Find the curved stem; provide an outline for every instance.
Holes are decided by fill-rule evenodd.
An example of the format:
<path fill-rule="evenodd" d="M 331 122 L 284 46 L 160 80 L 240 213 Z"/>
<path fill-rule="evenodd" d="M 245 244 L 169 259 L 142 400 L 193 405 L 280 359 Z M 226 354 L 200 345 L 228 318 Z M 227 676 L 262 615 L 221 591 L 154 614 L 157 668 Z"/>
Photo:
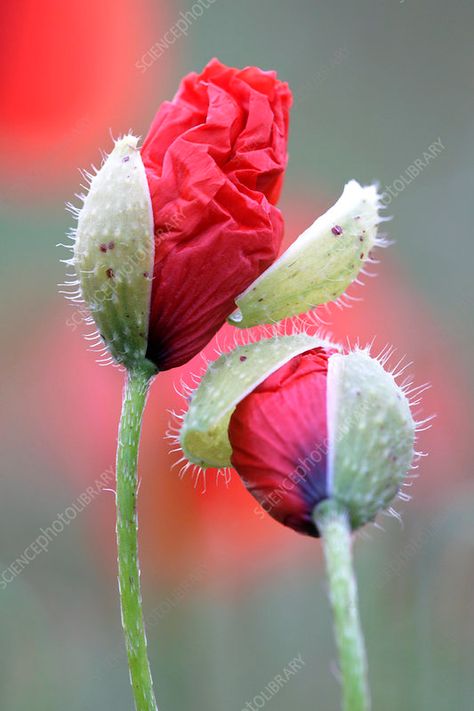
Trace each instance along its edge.
<path fill-rule="evenodd" d="M 367 663 L 363 635 L 359 616 L 357 588 L 353 569 L 351 549 L 351 531 L 347 513 L 334 502 L 327 499 L 315 509 L 314 516 L 315 522 L 322 536 L 329 583 L 330 598 L 334 619 L 335 636 L 339 654 L 343 693 L 343 711 L 370 711 L 370 697 L 367 676 Z"/>
<path fill-rule="evenodd" d="M 123 399 L 121 418 L 118 437 L 116 472 L 116 506 L 117 522 L 116 526 L 118 557 L 118 571 L 121 611 L 130 675 L 136 711 L 158 711 L 153 689 L 153 685 L 147 653 L 147 647 L 142 607 L 138 553 L 138 525 L 136 505 L 138 480 L 137 473 L 138 452 L 143 412 L 150 383 L 154 373 L 142 370 L 128 373 Z"/>

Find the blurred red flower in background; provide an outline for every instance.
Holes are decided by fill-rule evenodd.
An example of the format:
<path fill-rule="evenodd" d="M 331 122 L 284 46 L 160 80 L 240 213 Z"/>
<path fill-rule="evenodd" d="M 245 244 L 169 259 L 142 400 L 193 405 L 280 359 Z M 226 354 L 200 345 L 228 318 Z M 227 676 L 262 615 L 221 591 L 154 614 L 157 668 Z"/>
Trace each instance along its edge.
<path fill-rule="evenodd" d="M 235 307 L 234 300 L 277 257 L 283 234 L 283 218 L 275 205 L 279 197 L 286 165 L 289 116 L 291 94 L 287 84 L 278 80 L 274 72 L 265 72 L 255 67 L 240 70 L 227 67 L 214 58 L 200 74 L 192 73 L 185 77 L 173 101 L 162 103 L 141 149 L 152 200 L 155 236 L 155 258 L 147 356 L 163 371 L 183 364 L 199 352 L 218 330 Z"/>
<path fill-rule="evenodd" d="M 46 190 L 53 190 L 64 183 L 65 174 L 77 181 L 77 166 L 84 167 L 97 159 L 97 146 L 104 145 L 112 128 L 117 133 L 135 124 L 142 116 L 142 97 L 151 94 L 150 85 L 167 72 L 168 60 L 165 56 L 150 74 L 137 71 L 136 61 L 156 38 L 156 24 L 149 22 L 150 12 L 140 12 L 141 0 L 103 0 L 95 3 L 91 2 L 51 0 L 22 0 L 21 5 L 11 0 L 3 0 L 0 10 L 0 146 L 6 191 L 25 190 L 27 185 L 33 187 L 29 200 L 38 197 Z M 163 19 L 166 3 L 153 3 L 155 20 Z"/>

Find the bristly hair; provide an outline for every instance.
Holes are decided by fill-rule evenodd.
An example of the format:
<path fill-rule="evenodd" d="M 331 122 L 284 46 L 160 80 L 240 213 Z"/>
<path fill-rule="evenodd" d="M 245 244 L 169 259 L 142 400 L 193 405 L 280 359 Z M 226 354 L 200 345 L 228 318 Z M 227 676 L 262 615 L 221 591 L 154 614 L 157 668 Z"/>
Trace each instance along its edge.
<path fill-rule="evenodd" d="M 59 293 L 63 295 L 70 305 L 75 308 L 75 314 L 79 315 L 78 323 L 82 323 L 87 327 L 94 328 L 89 332 L 83 330 L 82 334 L 87 343 L 87 350 L 97 355 L 96 362 L 102 367 L 111 365 L 123 371 L 123 366 L 115 362 L 101 336 L 89 311 L 85 306 L 79 276 L 75 267 L 74 251 L 77 235 L 77 227 L 71 227 L 66 234 L 66 238 L 70 243 L 60 243 L 55 246 L 68 250 L 73 256 L 59 261 L 66 265 L 66 280 L 58 285 L 60 289 Z M 73 219 L 77 222 L 92 180 L 101 169 L 92 164 L 90 170 L 78 169 L 85 184 L 79 185 L 85 192 L 75 194 L 76 199 L 81 203 L 78 207 L 70 201 L 66 203 L 66 210 L 72 215 Z M 109 155 L 101 150 L 101 168 Z"/>
<path fill-rule="evenodd" d="M 397 349 L 387 343 L 377 354 L 373 356 L 394 379 L 406 397 L 409 404 L 415 427 L 415 445 L 419 438 L 420 433 L 429 429 L 436 414 L 425 417 L 421 417 L 422 394 L 431 388 L 431 384 L 426 382 L 416 386 L 413 374 L 406 373 L 413 365 L 413 361 L 406 361 L 408 356 L 404 355 L 391 365 L 390 362 L 394 357 Z M 397 495 L 398 500 L 405 502 L 411 501 L 412 496 L 402 489 L 411 488 L 418 475 L 419 461 L 428 454 L 416 449 L 409 469 L 405 476 Z M 401 513 L 392 506 L 380 513 L 385 516 L 394 518 L 403 526 Z M 370 355 L 374 347 L 375 338 L 362 349 L 357 342 L 355 349 L 362 350 Z M 385 530 L 378 524 L 374 524 L 375 528 Z"/>

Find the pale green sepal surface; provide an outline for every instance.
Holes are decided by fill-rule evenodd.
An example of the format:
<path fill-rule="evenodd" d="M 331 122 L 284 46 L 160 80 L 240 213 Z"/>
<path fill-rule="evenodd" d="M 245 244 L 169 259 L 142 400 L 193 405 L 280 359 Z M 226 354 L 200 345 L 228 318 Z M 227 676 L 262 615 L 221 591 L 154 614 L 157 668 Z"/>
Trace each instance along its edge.
<path fill-rule="evenodd" d="M 295 335 L 269 338 L 237 348 L 219 358 L 209 366 L 192 398 L 181 428 L 179 438 L 182 449 L 188 460 L 205 468 L 231 466 L 231 448 L 228 436 L 228 427 L 231 416 L 237 404 L 270 375 L 294 356 L 316 347 L 327 347 L 336 348 L 333 344 L 320 338 L 302 333 Z"/>
<path fill-rule="evenodd" d="M 227 320 L 233 325 L 242 328 L 271 323 L 309 311 L 319 305 L 336 300 L 358 276 L 376 242 L 377 225 L 379 221 L 380 198 L 375 186 L 362 187 L 353 179 L 345 187 L 340 199 L 324 214 L 320 217 L 284 252 L 282 256 L 248 287 L 236 300 L 238 308 Z"/>
<path fill-rule="evenodd" d="M 154 256 L 154 239 L 152 206 L 144 167 L 137 144 L 138 139 L 130 134 L 116 141 L 114 148 L 96 175 L 91 179 L 90 188 L 79 214 L 73 262 L 80 281 L 81 293 L 102 338 L 116 362 L 122 364 L 130 370 L 141 366 L 145 359 L 147 343 Z"/>
<path fill-rule="evenodd" d="M 407 398 L 390 373 L 364 350 L 357 350 L 346 355 L 334 354 L 329 358 L 328 373 L 328 492 L 330 497 L 347 510 L 354 529 L 375 518 L 378 512 L 388 507 L 398 490 L 412 462 L 414 453 L 415 425 Z"/>

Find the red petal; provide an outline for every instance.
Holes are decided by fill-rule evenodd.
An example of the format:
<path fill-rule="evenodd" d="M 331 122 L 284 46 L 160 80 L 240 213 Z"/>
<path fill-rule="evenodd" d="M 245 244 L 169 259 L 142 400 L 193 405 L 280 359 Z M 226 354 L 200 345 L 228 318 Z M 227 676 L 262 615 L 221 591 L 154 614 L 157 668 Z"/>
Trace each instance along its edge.
<path fill-rule="evenodd" d="M 233 69 L 213 59 L 200 75 L 191 74 L 184 79 L 173 102 L 166 102 L 158 111 L 142 150 L 152 200 L 155 230 L 155 264 L 149 332 L 148 356 L 163 370 L 182 364 L 195 355 L 214 335 L 235 307 L 234 299 L 277 257 L 283 233 L 283 219 L 274 204 L 278 198 L 287 159 L 288 118 L 291 96 L 287 85 L 279 81 L 273 72 L 263 72 L 257 68 Z"/>
<path fill-rule="evenodd" d="M 326 465 L 327 443 L 326 389 L 327 379 L 327 361 L 330 353 L 318 348 L 295 357 L 269 377 L 238 405 L 230 421 L 229 434 L 233 452 L 232 463 L 249 491 L 269 514 L 282 523 L 300 532 L 315 536 L 319 534 L 312 520 L 312 514 L 316 505 L 327 496 Z"/>

